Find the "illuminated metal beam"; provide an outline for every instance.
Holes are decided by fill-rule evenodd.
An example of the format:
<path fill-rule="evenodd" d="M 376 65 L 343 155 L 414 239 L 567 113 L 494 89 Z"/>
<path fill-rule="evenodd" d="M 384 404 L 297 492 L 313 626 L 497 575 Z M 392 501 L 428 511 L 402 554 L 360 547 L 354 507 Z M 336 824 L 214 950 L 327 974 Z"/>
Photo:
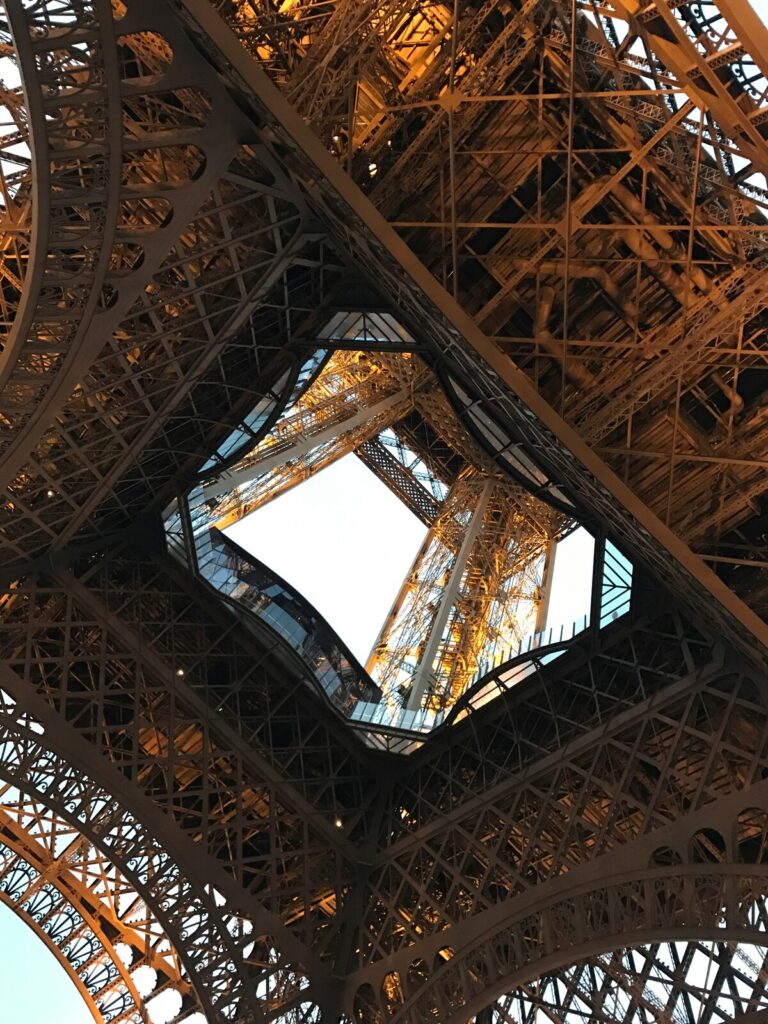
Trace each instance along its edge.
<path fill-rule="evenodd" d="M 289 463 L 299 462 L 316 448 L 327 445 L 374 423 L 388 422 L 390 418 L 400 414 L 410 406 L 411 392 L 407 389 L 401 389 L 373 404 L 361 407 L 354 415 L 320 429 L 313 433 L 299 433 L 290 445 L 268 445 L 262 458 L 248 459 L 247 464 L 222 474 L 212 483 L 204 486 L 204 495 L 206 499 L 214 498 L 264 477 Z M 337 447 L 336 458 L 340 457 L 342 449 Z"/>
<path fill-rule="evenodd" d="M 426 691 L 434 686 L 437 681 L 434 671 L 434 663 L 443 640 L 448 620 L 456 602 L 471 553 L 479 533 L 483 527 L 483 519 L 493 488 L 493 481 L 488 479 L 483 486 L 473 510 L 459 549 L 451 565 L 449 579 L 444 583 L 442 592 L 419 663 L 414 676 L 407 702 L 408 709 L 415 709 L 420 707 Z"/>
<path fill-rule="evenodd" d="M 467 368 L 473 359 L 478 373 L 476 383 L 490 396 L 498 396 L 498 406 L 515 425 L 540 460 L 553 467 L 576 499 L 622 534 L 634 555 L 671 584 L 682 597 L 751 656 L 765 657 L 768 646 L 768 627 L 620 480 L 538 392 L 527 378 L 479 328 L 470 315 L 453 300 L 355 185 L 205 0 L 183 0 L 182 7 L 194 25 L 223 57 L 233 81 L 238 81 L 256 110 L 266 117 L 285 145 L 296 172 L 303 166 L 305 187 L 312 195 L 313 208 L 356 259 L 364 260 L 384 288 L 398 291 L 398 306 L 409 328 L 428 320 L 433 339 L 446 359 L 453 357 Z M 631 158 L 637 165 L 646 146 Z"/>

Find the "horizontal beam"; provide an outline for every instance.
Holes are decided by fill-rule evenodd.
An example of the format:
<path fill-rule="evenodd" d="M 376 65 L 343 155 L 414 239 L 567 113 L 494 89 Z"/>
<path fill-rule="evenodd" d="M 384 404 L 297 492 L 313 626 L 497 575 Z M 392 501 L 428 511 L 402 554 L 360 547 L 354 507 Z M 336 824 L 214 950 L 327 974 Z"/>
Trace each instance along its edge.
<path fill-rule="evenodd" d="M 361 191 L 206 0 L 178 0 L 209 55 L 255 107 L 254 113 L 269 124 L 286 160 L 293 158 L 293 178 L 302 181 L 312 206 L 354 260 L 368 259 L 383 290 L 398 285 L 398 294 L 392 296 L 398 309 L 436 331 L 434 343 L 444 353 L 480 356 L 477 381 L 488 388 L 488 398 L 501 381 L 509 407 L 522 431 L 537 432 L 536 445 L 540 461 L 551 464 L 561 477 L 568 471 L 567 487 L 588 510 L 603 519 L 610 533 L 620 536 L 633 553 L 670 586 L 711 625 L 726 632 L 746 655 L 768 662 L 768 625 L 737 597 L 709 567 L 647 507 L 537 391 L 531 381 L 478 326 L 471 316 L 454 300 Z"/>

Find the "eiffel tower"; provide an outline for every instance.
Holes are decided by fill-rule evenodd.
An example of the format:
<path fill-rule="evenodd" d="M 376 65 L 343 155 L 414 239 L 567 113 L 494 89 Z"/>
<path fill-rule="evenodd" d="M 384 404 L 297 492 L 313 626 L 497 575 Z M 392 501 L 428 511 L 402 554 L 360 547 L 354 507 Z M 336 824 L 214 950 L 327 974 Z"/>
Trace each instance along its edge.
<path fill-rule="evenodd" d="M 768 1022 L 768 390 L 768 30 L 746 0 L 4 0 L 0 53 L 3 342 L 0 351 L 0 900 L 27 922 L 64 966 L 98 1024 L 616 1024 Z M 363 666 L 303 595 L 227 537 L 226 527 L 352 452 L 424 522 L 427 537 Z M 593 548 L 588 605 L 581 621 L 552 626 L 547 611 L 558 544 L 581 529 Z"/>

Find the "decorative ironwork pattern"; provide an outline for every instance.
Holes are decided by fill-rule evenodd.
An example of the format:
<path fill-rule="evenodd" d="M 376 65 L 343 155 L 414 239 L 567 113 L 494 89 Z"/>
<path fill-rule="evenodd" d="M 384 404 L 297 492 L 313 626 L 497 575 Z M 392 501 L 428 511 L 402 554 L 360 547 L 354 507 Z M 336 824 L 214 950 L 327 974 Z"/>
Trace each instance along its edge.
<path fill-rule="evenodd" d="M 539 1018 L 695 1024 L 764 1016 L 768 825 L 768 705 L 764 683 L 768 630 L 765 342 L 768 302 L 768 32 L 745 1 L 473 0 L 452 5 L 414 0 L 157 0 L 28 0 L 9 3 L 0 35 L 4 122 L 0 131 L 0 455 L 0 777 L 0 897 L 29 920 L 75 979 L 97 1021 L 275 1024 L 506 1024 Z M 389 624 L 428 664 L 408 700 L 421 713 L 448 691 L 460 700 L 432 736 L 412 735 L 398 747 L 382 729 L 376 750 L 340 714 L 376 695 L 352 672 L 336 708 L 309 684 L 329 655 L 321 643 L 300 659 L 279 634 L 196 576 L 189 492 L 215 502 L 221 475 L 247 474 L 269 449 L 265 431 L 274 423 L 296 465 L 275 464 L 246 498 L 255 502 L 360 445 L 447 542 Z M 500 692 L 483 705 L 471 681 L 484 659 L 451 617 L 458 603 L 434 601 L 442 573 L 461 595 L 467 622 L 498 603 L 507 578 L 495 560 L 521 519 L 526 601 L 540 586 L 537 552 L 568 522 L 585 522 L 599 542 L 589 626 L 520 674 L 477 681 Z M 339 369 L 340 384 L 311 423 L 308 382 Z M 378 450 L 384 427 L 399 431 L 394 467 Z M 300 446 L 332 428 L 316 464 Z M 173 558 L 164 551 L 160 515 L 170 510 Z M 488 543 L 470 558 L 473 529 Z"/>

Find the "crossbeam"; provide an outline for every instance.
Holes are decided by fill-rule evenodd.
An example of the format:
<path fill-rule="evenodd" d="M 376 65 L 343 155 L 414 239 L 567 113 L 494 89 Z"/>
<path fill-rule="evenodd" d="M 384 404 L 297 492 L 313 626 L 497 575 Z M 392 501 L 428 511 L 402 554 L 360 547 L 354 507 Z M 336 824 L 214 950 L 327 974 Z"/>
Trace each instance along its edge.
<path fill-rule="evenodd" d="M 183 0 L 181 7 L 193 31 L 213 47 L 213 59 L 251 105 L 254 114 L 266 119 L 287 148 L 285 158 L 300 176 L 315 212 L 351 257 L 363 262 L 385 290 L 398 295 L 398 305 L 410 330 L 420 335 L 427 320 L 442 357 L 476 371 L 476 386 L 497 399 L 497 406 L 516 426 L 539 461 L 549 466 L 577 499 L 622 535 L 633 554 L 667 581 L 687 603 L 734 640 L 747 656 L 764 660 L 768 653 L 768 625 L 754 613 L 647 507 L 543 397 L 424 266 L 346 174 L 213 9 L 203 0 Z"/>

